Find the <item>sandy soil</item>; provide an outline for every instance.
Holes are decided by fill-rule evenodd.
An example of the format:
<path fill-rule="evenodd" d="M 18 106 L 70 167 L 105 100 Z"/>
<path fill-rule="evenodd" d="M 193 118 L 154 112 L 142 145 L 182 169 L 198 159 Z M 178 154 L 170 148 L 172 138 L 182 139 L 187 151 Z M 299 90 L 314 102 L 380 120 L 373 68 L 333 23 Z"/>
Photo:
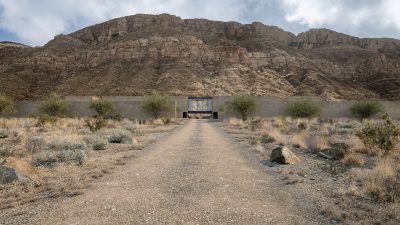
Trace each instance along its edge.
<path fill-rule="evenodd" d="M 318 213 L 318 195 L 311 195 L 302 189 L 295 189 L 288 185 L 261 163 L 259 157 L 253 152 L 241 148 L 230 135 L 225 134 L 223 130 L 214 123 L 204 120 L 193 120 L 176 129 L 161 140 L 148 147 L 126 163 L 124 167 L 119 167 L 113 174 L 105 176 L 97 180 L 81 195 L 69 198 L 47 199 L 0 212 L 0 224 L 189 224 L 331 224 L 329 220 Z"/>

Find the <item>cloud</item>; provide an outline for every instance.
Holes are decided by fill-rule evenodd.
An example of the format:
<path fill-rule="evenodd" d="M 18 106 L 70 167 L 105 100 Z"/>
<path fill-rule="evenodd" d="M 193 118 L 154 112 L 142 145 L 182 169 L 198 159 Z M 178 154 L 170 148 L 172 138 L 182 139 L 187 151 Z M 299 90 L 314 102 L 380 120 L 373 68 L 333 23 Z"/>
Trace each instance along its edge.
<path fill-rule="evenodd" d="M 326 27 L 354 35 L 379 37 L 384 36 L 400 37 L 400 17 L 398 12 L 400 11 L 400 5 L 398 0 L 328 0 L 324 1 L 316 0 L 283 0 L 283 5 L 286 9 L 285 19 L 289 22 L 294 23 L 299 23 L 307 26 L 311 28 L 320 27 Z"/>
<path fill-rule="evenodd" d="M 205 18 L 213 20 L 232 21 L 239 21 L 245 23 L 256 21 L 278 26 L 295 33 L 303 31 L 311 27 L 325 27 L 354 35 L 367 36 L 383 36 L 400 37 L 400 19 L 399 15 L 400 5 L 397 0 L 261 0 L 138 0 L 10 0 L 0 0 L 0 39 L 11 36 L 15 36 L 15 40 L 31 45 L 40 45 L 44 44 L 58 34 L 71 32 L 84 27 L 118 17 L 140 13 L 158 14 L 163 13 L 168 13 L 180 16 L 184 18 Z"/>

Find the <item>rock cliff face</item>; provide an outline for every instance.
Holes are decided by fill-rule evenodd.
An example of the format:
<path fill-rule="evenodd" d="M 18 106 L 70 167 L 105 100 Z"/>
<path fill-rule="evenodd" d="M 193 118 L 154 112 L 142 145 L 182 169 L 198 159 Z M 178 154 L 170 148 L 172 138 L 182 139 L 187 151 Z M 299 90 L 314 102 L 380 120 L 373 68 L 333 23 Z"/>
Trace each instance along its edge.
<path fill-rule="evenodd" d="M 257 22 L 245 25 L 234 22 L 220 22 L 201 19 L 183 19 L 171 15 L 137 15 L 120 18 L 85 28 L 69 35 L 58 35 L 43 47 L 33 48 L 15 45 L 0 46 L 0 91 L 19 99 L 34 99 L 53 91 L 66 95 L 145 95 L 155 91 L 170 95 L 231 95 L 243 93 L 284 97 L 292 95 L 317 95 L 329 100 L 342 99 L 380 98 L 394 100 L 400 99 L 400 41 L 393 39 L 361 39 L 325 29 L 314 29 L 296 36 L 277 27 L 267 26 Z"/>

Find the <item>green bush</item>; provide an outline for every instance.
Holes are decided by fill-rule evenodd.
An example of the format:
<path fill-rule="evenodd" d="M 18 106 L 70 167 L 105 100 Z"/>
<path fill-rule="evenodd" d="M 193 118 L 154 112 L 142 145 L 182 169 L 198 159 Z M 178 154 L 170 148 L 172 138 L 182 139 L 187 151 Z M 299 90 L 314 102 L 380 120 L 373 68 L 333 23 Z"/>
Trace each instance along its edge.
<path fill-rule="evenodd" d="M 0 95 L 0 114 L 3 113 L 14 113 L 16 112 L 16 108 L 15 104 L 12 100 L 12 99 L 6 96 L 2 95 Z"/>
<path fill-rule="evenodd" d="M 300 100 L 297 100 L 289 102 L 285 110 L 288 115 L 292 117 L 303 118 L 309 118 L 314 117 L 320 113 L 321 109 L 317 102 L 315 102 L 309 99 L 304 99 Z"/>
<path fill-rule="evenodd" d="M 382 104 L 376 101 L 360 101 L 358 102 L 353 104 L 350 108 L 351 113 L 355 116 L 362 119 L 371 117 L 375 115 L 379 112 L 381 112 L 383 107 Z"/>
<path fill-rule="evenodd" d="M 240 95 L 242 96 L 237 96 L 233 98 L 233 100 L 231 104 L 234 111 L 235 111 L 241 115 L 243 121 L 247 120 L 248 116 L 256 111 L 257 107 L 256 101 L 255 101 L 254 97 L 246 95 Z"/>
<path fill-rule="evenodd" d="M 58 163 L 75 163 L 79 165 L 82 165 L 86 159 L 87 155 L 87 145 L 82 141 L 69 138 L 59 137 L 61 138 L 56 138 L 52 140 L 48 143 L 45 151 L 41 152 L 36 158 L 33 164 L 36 166 L 52 166 Z"/>
<path fill-rule="evenodd" d="M 68 105 L 66 101 L 59 95 L 55 93 L 53 93 L 49 95 L 49 96 L 39 103 L 38 107 L 38 111 L 43 114 L 45 114 L 54 117 L 61 117 L 65 115 L 67 113 L 68 109 Z"/>
<path fill-rule="evenodd" d="M 110 114 L 114 109 L 114 107 L 113 103 L 107 100 L 103 99 L 92 99 L 90 102 L 89 108 L 94 111 L 97 115 L 103 117 Z"/>
<path fill-rule="evenodd" d="M 396 150 L 396 146 L 399 140 L 400 133 L 400 129 L 389 117 L 387 113 L 381 117 L 383 121 L 379 123 L 373 124 L 369 123 L 365 125 L 362 129 L 356 132 L 356 136 L 369 148 L 374 151 L 381 156 L 387 156 Z"/>
<path fill-rule="evenodd" d="M 108 123 L 107 122 L 103 117 L 95 117 L 97 118 L 87 119 L 85 121 L 86 128 L 87 126 L 91 132 L 96 132 L 107 126 Z"/>
<path fill-rule="evenodd" d="M 132 143 L 132 139 L 131 134 L 128 130 L 120 129 L 112 129 L 114 130 L 110 130 L 108 138 L 109 143 Z"/>
<path fill-rule="evenodd" d="M 169 106 L 170 101 L 168 97 L 162 96 L 157 94 L 153 94 L 153 95 L 148 97 L 142 102 L 140 106 L 142 110 L 148 114 L 150 114 L 154 119 L 158 119 L 161 115 L 163 113 L 169 110 L 170 108 L 170 104 Z"/>

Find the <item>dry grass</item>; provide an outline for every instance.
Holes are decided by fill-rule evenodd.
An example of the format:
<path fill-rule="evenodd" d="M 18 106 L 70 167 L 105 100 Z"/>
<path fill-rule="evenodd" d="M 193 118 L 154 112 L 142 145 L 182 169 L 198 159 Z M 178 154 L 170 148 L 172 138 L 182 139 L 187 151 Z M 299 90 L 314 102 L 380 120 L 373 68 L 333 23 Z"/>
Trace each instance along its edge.
<path fill-rule="evenodd" d="M 364 183 L 366 187 L 367 192 L 377 201 L 388 202 L 399 202 L 400 198 L 400 167 L 397 161 L 386 159 L 388 160 L 380 160 L 375 167 L 375 168 L 367 172 L 364 178 Z"/>
<path fill-rule="evenodd" d="M 61 149 L 65 152 L 72 147 L 82 146 L 87 144 L 82 140 L 90 140 L 85 149 L 86 154 L 85 159 L 81 165 L 73 164 L 61 161 L 50 167 L 43 166 L 35 168 L 42 178 L 40 185 L 28 182 L 23 183 L 17 182 L 0 186 L 0 208 L 12 207 L 42 198 L 52 197 L 69 196 L 80 194 L 90 181 L 112 172 L 114 167 L 124 165 L 125 161 L 132 157 L 134 152 L 131 150 L 142 149 L 156 140 L 155 136 L 159 133 L 168 132 L 176 126 L 169 126 L 139 125 L 138 121 L 133 121 L 125 119 L 120 122 L 116 121 L 108 121 L 107 127 L 98 134 L 93 134 L 85 125 L 84 119 L 68 118 L 60 118 L 54 123 L 47 123 L 42 127 L 35 127 L 36 119 L 31 118 L 11 119 L 0 118 L 0 126 L 9 132 L 8 138 L 0 139 L 0 158 L 14 157 L 30 163 L 52 148 L 52 152 L 57 152 Z M 123 130 L 123 138 L 128 138 L 127 144 L 122 145 L 108 144 L 105 151 L 92 151 L 92 147 L 102 149 L 103 141 L 116 130 Z"/>
<path fill-rule="evenodd" d="M 359 155 L 352 153 L 354 154 L 349 154 L 344 157 L 343 162 L 346 166 L 357 167 L 361 167 L 363 166 L 365 162 L 364 158 Z"/>
<path fill-rule="evenodd" d="M 328 149 L 330 146 L 328 137 L 324 136 L 317 135 L 315 134 L 310 134 L 312 135 L 308 135 L 306 141 L 305 140 L 307 147 L 308 151 L 313 152 L 313 153 L 318 152 L 324 149 Z"/>

